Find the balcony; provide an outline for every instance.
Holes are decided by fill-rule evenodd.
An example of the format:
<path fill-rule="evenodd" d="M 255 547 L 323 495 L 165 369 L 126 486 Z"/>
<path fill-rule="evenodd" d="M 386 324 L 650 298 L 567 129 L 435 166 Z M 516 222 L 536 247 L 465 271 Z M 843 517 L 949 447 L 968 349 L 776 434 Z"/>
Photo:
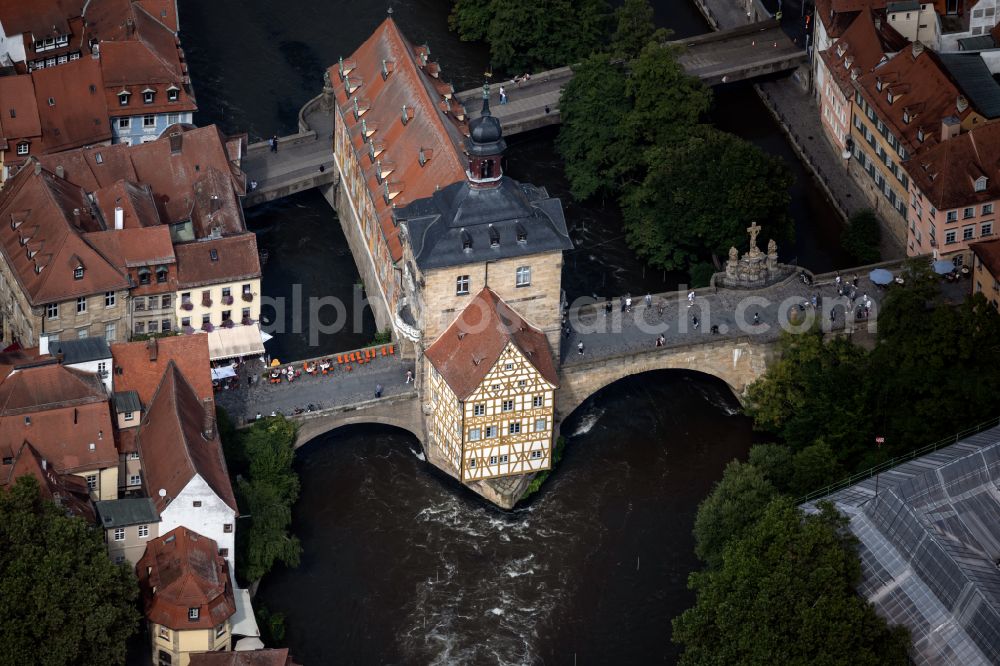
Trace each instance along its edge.
<path fill-rule="evenodd" d="M 234 301 L 234 299 L 232 295 L 223 295 L 222 298 L 222 303 L 225 305 L 232 305 Z"/>

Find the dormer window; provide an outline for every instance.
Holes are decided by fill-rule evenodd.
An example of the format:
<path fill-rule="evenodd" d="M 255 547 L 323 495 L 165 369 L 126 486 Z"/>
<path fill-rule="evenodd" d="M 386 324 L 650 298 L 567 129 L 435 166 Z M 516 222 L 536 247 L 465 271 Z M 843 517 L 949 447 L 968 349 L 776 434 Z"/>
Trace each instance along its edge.
<path fill-rule="evenodd" d="M 894 96 L 891 91 L 887 91 L 887 101 L 891 104 L 892 104 L 894 100 Z"/>
<path fill-rule="evenodd" d="M 462 244 L 463 250 L 468 251 L 472 249 L 472 239 L 470 234 L 464 229 L 461 230 Z"/>
<path fill-rule="evenodd" d="M 525 228 L 519 222 L 516 227 L 516 236 L 517 242 L 521 243 L 525 243 L 527 240 L 527 233 Z"/>
<path fill-rule="evenodd" d="M 153 104 L 155 96 L 155 90 L 147 88 L 142 91 L 144 104 Z"/>
<path fill-rule="evenodd" d="M 218 249 L 212 248 L 210 250 L 210 260 L 213 262 L 217 262 L 219 258 L 217 250 Z"/>
<path fill-rule="evenodd" d="M 490 224 L 489 230 L 490 242 L 491 247 L 498 247 L 500 243 L 500 236 L 498 230 Z"/>
<path fill-rule="evenodd" d="M 388 78 L 390 71 L 389 66 L 387 60 L 383 59 L 381 63 L 381 75 L 384 81 Z"/>
<path fill-rule="evenodd" d="M 881 92 L 883 88 L 883 84 L 881 80 L 877 78 L 876 85 L 877 90 Z"/>
<path fill-rule="evenodd" d="M 188 613 L 189 620 L 193 621 L 197 621 L 200 616 L 200 609 L 196 607 L 190 607 Z"/>
<path fill-rule="evenodd" d="M 422 167 L 427 163 L 428 159 L 428 155 L 426 149 L 421 148 L 418 153 L 418 164 Z"/>
<path fill-rule="evenodd" d="M 404 104 L 401 110 L 401 121 L 404 126 L 408 123 L 411 117 L 411 112 L 409 108 Z"/>
<path fill-rule="evenodd" d="M 17 144 L 17 155 L 29 155 L 29 142 L 21 142 Z"/>
<path fill-rule="evenodd" d="M 975 180 L 974 186 L 975 192 L 982 192 L 986 190 L 988 180 L 984 175 Z"/>
<path fill-rule="evenodd" d="M 120 106 L 127 106 L 129 103 L 129 98 L 131 93 L 126 90 L 123 90 L 118 93 L 119 103 Z"/>
<path fill-rule="evenodd" d="M 923 142 L 925 137 L 924 130 L 920 128 L 917 133 L 917 137 L 918 141 L 922 143 Z"/>
<path fill-rule="evenodd" d="M 904 110 L 902 117 L 902 119 L 905 124 L 909 124 L 910 120 L 910 115 L 908 111 Z"/>
<path fill-rule="evenodd" d="M 73 276 L 74 280 L 79 280 L 83 279 L 84 275 L 84 268 L 81 266 L 79 266 L 74 269 Z"/>
<path fill-rule="evenodd" d="M 167 97 L 168 101 L 173 102 L 178 101 L 179 97 L 179 88 L 172 85 L 167 88 Z"/>

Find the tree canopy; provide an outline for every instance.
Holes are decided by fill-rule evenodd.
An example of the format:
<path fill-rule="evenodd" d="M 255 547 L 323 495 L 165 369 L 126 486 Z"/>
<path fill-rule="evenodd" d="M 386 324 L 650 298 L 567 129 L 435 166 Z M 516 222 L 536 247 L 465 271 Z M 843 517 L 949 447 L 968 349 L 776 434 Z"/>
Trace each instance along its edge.
<path fill-rule="evenodd" d="M 722 562 L 724 547 L 727 542 L 743 534 L 762 514 L 765 509 L 778 493 L 775 487 L 765 477 L 761 470 L 750 464 L 733 461 L 726 467 L 723 477 L 710 494 L 699 506 L 694 526 L 695 552 L 698 557 L 712 567 L 719 566 Z"/>
<path fill-rule="evenodd" d="M 485 41 L 490 45 L 491 62 L 493 66 L 514 74 L 533 69 L 550 69 L 576 63 L 597 50 L 605 39 L 610 25 L 611 11 L 605 0 L 455 0 L 449 18 L 449 25 L 463 41 Z"/>
<path fill-rule="evenodd" d="M 873 211 L 868 208 L 852 215 L 847 226 L 842 233 L 841 246 L 850 256 L 855 265 L 864 265 L 878 262 L 881 257 L 880 251 L 881 231 L 878 221 Z"/>
<path fill-rule="evenodd" d="M 5 492 L 0 488 L 0 646 L 0 664 L 87 665 L 124 664 L 127 639 L 135 632 L 140 617 L 135 605 L 138 588 L 134 573 L 127 565 L 111 563 L 100 532 L 78 517 L 69 517 L 51 501 L 42 497 L 36 479 L 23 475 Z"/>
<path fill-rule="evenodd" d="M 681 666 L 708 664 L 798 664 L 823 665 L 849 664 L 878 666 L 907 663 L 908 633 L 903 627 L 888 628 L 870 604 L 855 593 L 861 574 L 854 538 L 844 528 L 847 520 L 826 504 L 818 514 L 805 515 L 786 498 L 778 498 L 765 508 L 759 520 L 725 545 L 721 566 L 692 574 L 688 585 L 697 593 L 696 605 L 674 620 L 674 641 L 684 645 Z"/>

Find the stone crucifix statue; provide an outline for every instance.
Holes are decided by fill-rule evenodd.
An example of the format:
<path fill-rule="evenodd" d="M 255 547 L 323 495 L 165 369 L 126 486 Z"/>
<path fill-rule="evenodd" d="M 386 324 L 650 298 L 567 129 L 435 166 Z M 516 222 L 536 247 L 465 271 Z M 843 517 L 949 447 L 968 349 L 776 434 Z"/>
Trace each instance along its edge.
<path fill-rule="evenodd" d="M 750 246 L 751 250 L 758 249 L 756 243 L 756 239 L 758 235 L 762 228 L 754 221 L 751 226 L 746 229 L 750 236 Z"/>

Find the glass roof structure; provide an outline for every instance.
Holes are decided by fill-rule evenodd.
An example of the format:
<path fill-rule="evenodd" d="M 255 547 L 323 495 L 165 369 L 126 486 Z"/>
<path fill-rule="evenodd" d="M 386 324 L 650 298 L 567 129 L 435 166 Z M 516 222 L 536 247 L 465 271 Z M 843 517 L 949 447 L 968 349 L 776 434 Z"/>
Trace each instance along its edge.
<path fill-rule="evenodd" d="M 1000 492 L 1000 427 L 989 429 L 802 506 L 808 512 L 815 512 L 817 502 L 828 501 L 850 519 L 849 528 L 858 539 L 863 578 L 857 591 L 874 605 L 876 611 L 890 623 L 908 627 L 913 643 L 910 656 L 915 664 L 969 666 L 1000 663 Z"/>

